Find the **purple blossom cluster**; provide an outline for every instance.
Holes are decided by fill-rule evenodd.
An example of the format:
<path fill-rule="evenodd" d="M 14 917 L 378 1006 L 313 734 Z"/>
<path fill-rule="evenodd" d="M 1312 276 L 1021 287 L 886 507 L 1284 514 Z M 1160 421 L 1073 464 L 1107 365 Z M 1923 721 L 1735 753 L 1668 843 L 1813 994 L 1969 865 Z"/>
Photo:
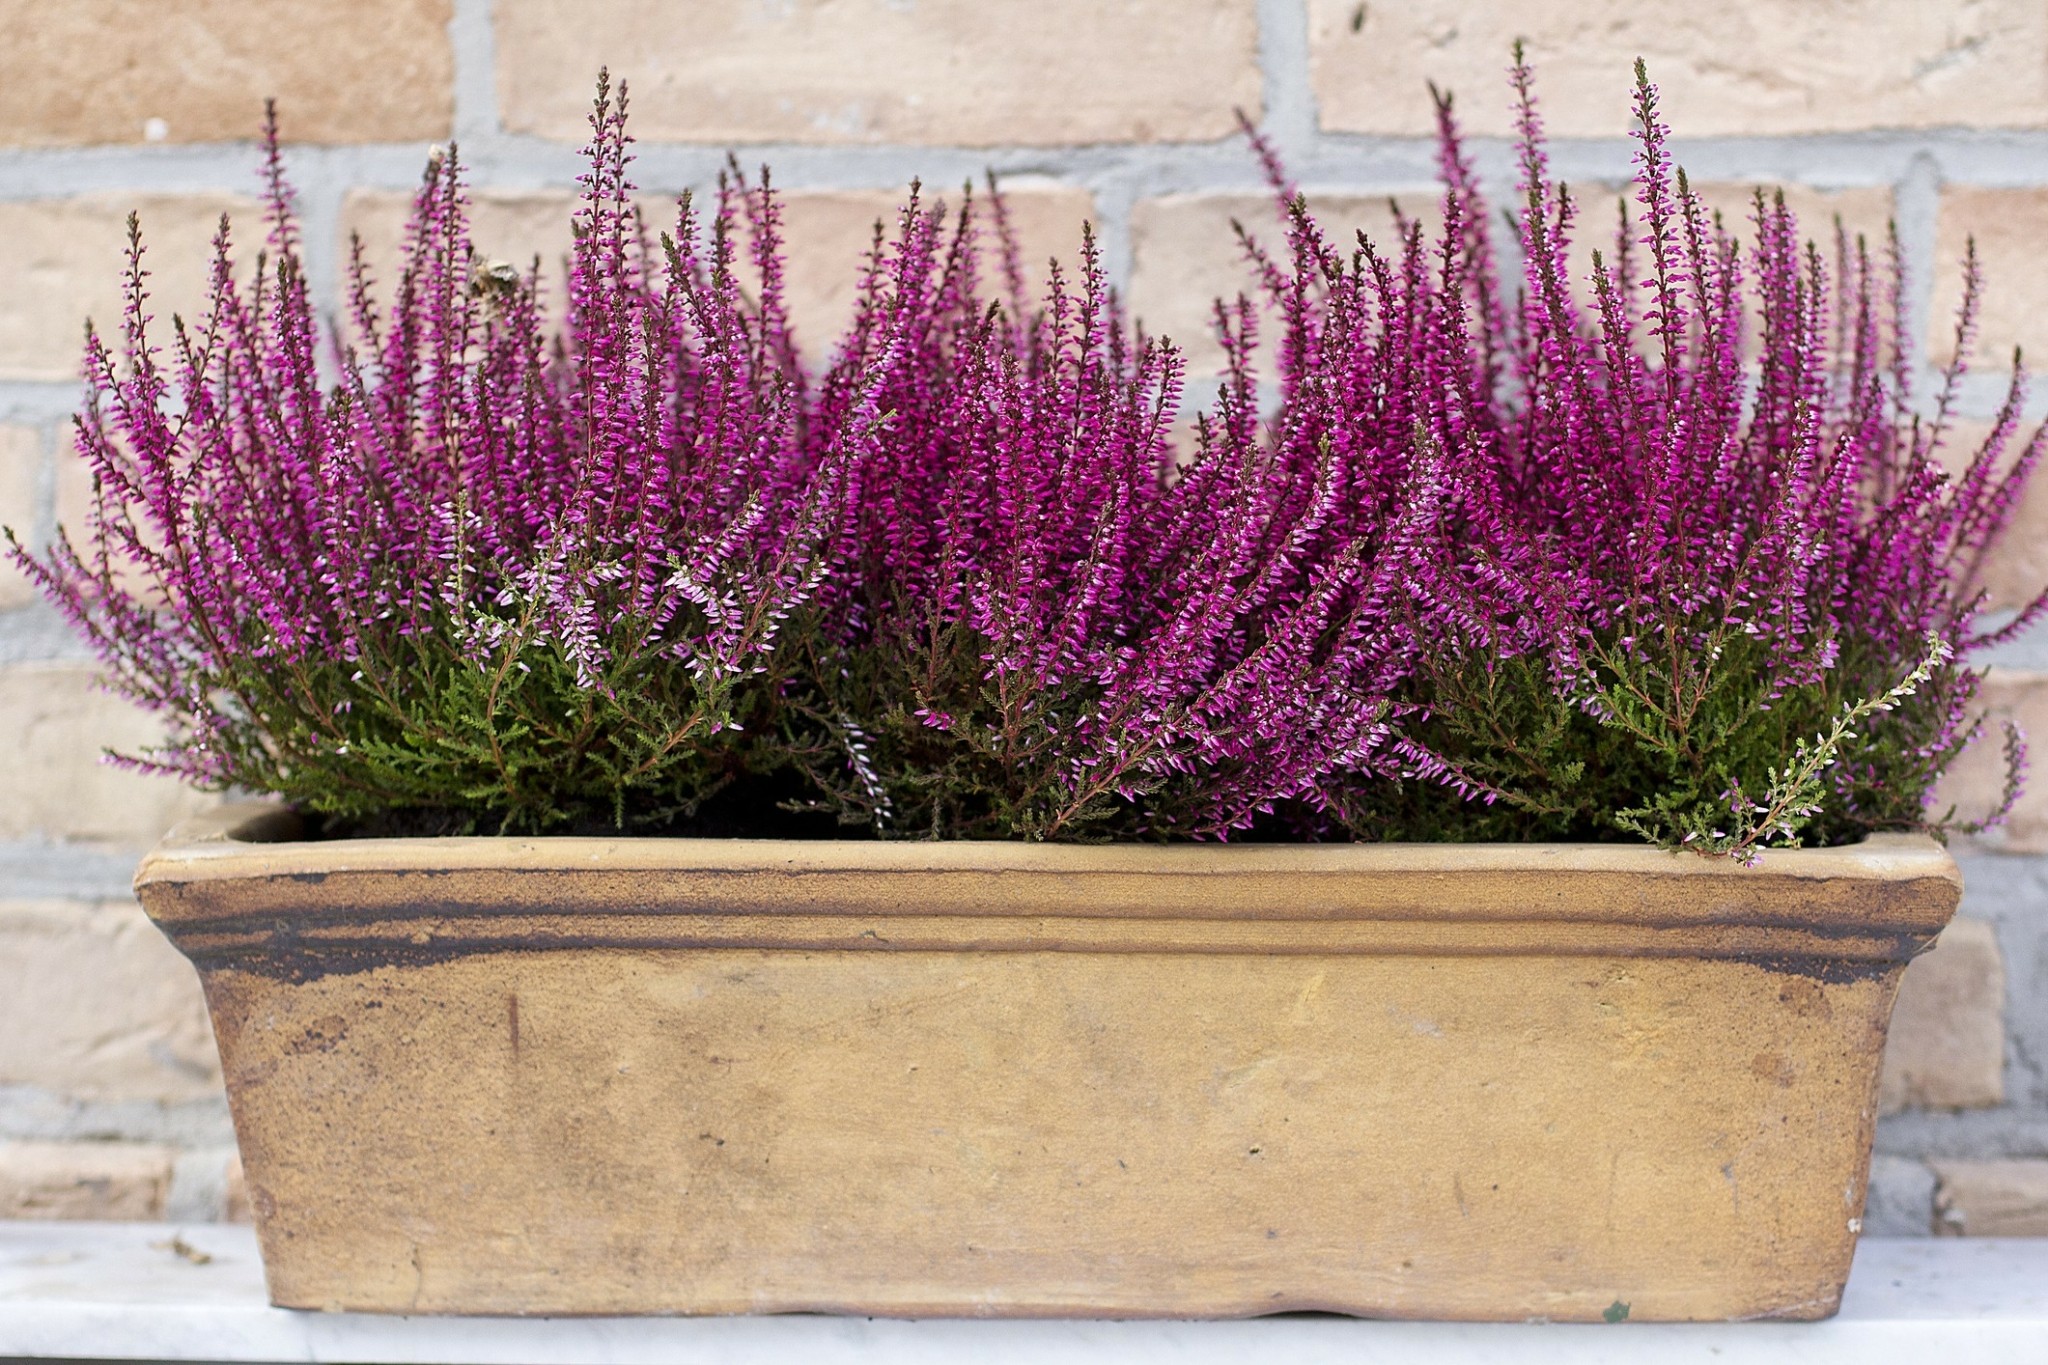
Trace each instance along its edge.
<path fill-rule="evenodd" d="M 1281 801 L 1308 797 L 1329 773 L 1392 773 L 1391 695 L 1410 649 L 1396 603 L 1406 590 L 1404 529 L 1423 516 L 1384 488 L 1368 500 L 1345 461 L 1306 435 L 1271 447 L 1262 438 L 1250 376 L 1241 374 L 1215 415 L 1200 422 L 1191 459 L 1175 460 L 1182 363 L 1177 351 L 1124 325 L 1092 238 L 1084 234 L 1077 278 L 1054 266 L 1042 309 L 1024 300 L 1015 248 L 995 196 L 994 233 L 984 233 L 972 195 L 954 219 L 913 199 L 894 241 L 876 253 L 851 346 L 866 348 L 885 298 L 905 362 L 892 369 L 880 401 L 890 418 L 858 474 L 859 502 L 844 542 L 842 569 L 823 595 L 810 694 L 794 703 L 818 737 L 807 768 L 846 814 L 878 830 L 1059 838 L 1095 831 L 1190 836 L 1239 829 Z M 994 256 L 1007 298 L 985 301 L 979 287 Z"/>
<path fill-rule="evenodd" d="M 1425 617 L 1411 696 L 1426 714 L 1412 729 L 1413 774 L 1524 812 L 1533 828 L 1590 836 L 1617 831 L 1746 855 L 1827 813 L 1835 834 L 1924 824 L 1933 780 L 1973 734 L 1975 675 L 1954 662 L 1961 654 L 2013 637 L 2048 610 L 2046 594 L 1995 629 L 1980 630 L 1981 571 L 2043 452 L 2043 432 L 2018 440 L 2027 379 L 2021 366 L 1990 434 L 1953 477 L 1942 463 L 1976 317 L 1979 279 L 1972 257 L 1953 358 L 1927 411 L 1916 404 L 1897 241 L 1877 253 L 1837 228 L 1833 256 L 1802 240 L 1782 197 L 1756 192 L 1745 246 L 1673 165 L 1653 86 L 1637 63 L 1635 203 L 1623 202 L 1613 245 L 1576 281 L 1571 264 L 1579 207 L 1549 172 L 1530 71 L 1518 56 L 1513 75 L 1519 130 L 1518 290 L 1505 288 L 1484 231 L 1488 212 L 1461 146 L 1448 98 L 1440 98 L 1443 226 L 1432 243 L 1411 223 L 1391 261 L 1365 243 L 1344 263 L 1272 166 L 1293 218 L 1291 271 L 1266 271 L 1285 318 L 1280 433 L 1300 423 L 1366 442 L 1368 468 L 1431 468 L 1444 489 L 1434 539 L 1415 565 Z M 1538 681 L 1552 714 L 1533 723 L 1499 695 L 1503 672 Z M 1340 349 L 1370 334 L 1401 358 L 1397 377 Z M 1543 821 L 1570 812 L 1572 786 L 1591 802 L 1577 819 Z M 2023 749 L 2016 732 L 2009 740 L 2014 796 Z"/>
<path fill-rule="evenodd" d="M 630 196 L 624 93 L 600 85 L 567 279 L 567 317 L 557 336 L 540 314 L 538 272 L 480 258 L 471 241 L 457 156 L 436 151 L 414 199 L 401 270 L 382 309 L 359 241 L 348 272 L 349 327 L 323 347 L 272 117 L 267 138 L 268 241 L 245 284 L 222 219 L 205 316 L 173 319 L 168 347 L 150 315 L 141 234 L 131 218 L 126 311 L 117 343 L 89 331 L 76 446 L 93 471 L 94 501 L 80 542 L 63 536 L 45 558 L 14 554 L 105 661 L 111 687 L 165 716 L 168 743 L 130 762 L 208 786 L 281 791 L 316 810 L 362 817 L 412 808 L 455 826 L 531 827 L 689 806 L 726 778 L 740 692 L 764 669 L 791 611 L 814 593 L 849 493 L 848 473 L 878 425 L 871 380 L 835 383 L 829 410 L 809 398 L 781 306 L 776 206 L 766 191 L 727 181 L 706 224 L 686 198 L 656 245 Z M 750 240 L 759 298 L 743 293 L 741 241 Z"/>
<path fill-rule="evenodd" d="M 1512 283 L 1446 98 L 1439 99 L 1445 187 L 1438 230 L 1405 220 L 1387 246 L 1333 241 L 1254 133 L 1287 221 L 1280 251 L 1244 237 L 1249 289 L 1214 310 L 1227 370 L 1215 403 L 1185 424 L 1181 354 L 1124 319 L 1093 239 L 1032 298 L 999 193 L 908 205 L 862 266 L 855 316 L 815 375 L 801 362 L 785 308 L 779 205 L 766 180 L 727 175 L 707 216 L 684 199 L 671 231 L 651 232 L 630 193 L 624 102 L 601 83 L 560 328 L 542 316 L 540 275 L 476 255 L 455 155 L 430 161 L 388 305 L 357 250 L 345 324 L 331 349 L 320 338 L 273 130 L 268 248 L 245 283 L 222 224 L 207 315 L 158 345 L 135 236 L 119 344 L 90 336 L 78 444 L 98 491 L 85 539 L 19 558 L 105 659 L 113 687 L 166 716 L 170 741 L 139 761 L 207 786 L 270 790 L 353 828 L 689 828 L 722 801 L 771 833 L 811 812 L 886 837 L 1634 837 L 1747 857 L 1764 844 L 1933 825 L 1927 792 L 1975 729 L 1967 652 L 2026 628 L 2048 602 L 1982 630 L 1981 570 L 2044 448 L 2020 437 L 2023 373 L 1980 450 L 1944 469 L 1979 291 L 1973 260 L 1952 364 L 1928 402 L 1914 394 L 1897 245 L 1808 245 L 1782 200 L 1760 194 L 1740 231 L 1709 212 L 1672 163 L 1653 88 L 1638 68 L 1638 177 L 1611 250 L 1574 279 L 1579 206 L 1549 172 L 1529 71 L 1516 61 L 1521 173 Z"/>
<path fill-rule="evenodd" d="M 1520 617 L 1567 670 L 1587 668 L 1577 643 L 1619 628 L 1615 651 L 1678 676 L 1714 665 L 1709 639 L 1649 638 L 1635 626 L 1696 622 L 1758 641 L 1772 692 L 1815 682 L 1855 645 L 1910 664 L 1931 634 L 1964 651 L 2011 637 L 2048 608 L 2041 598 L 1993 634 L 1977 635 L 1970 624 L 1983 599 L 1976 576 L 2043 450 L 2039 431 L 2011 457 L 2028 380 L 2019 366 L 1999 421 L 1957 479 L 1936 458 L 1954 436 L 1951 419 L 1974 328 L 1979 280 L 1971 259 L 1955 354 L 1927 418 L 1915 411 L 1901 263 L 1894 239 L 1881 256 L 1838 230 L 1833 262 L 1802 237 L 1782 197 L 1756 192 L 1748 246 L 1703 205 L 1669 155 L 1655 91 L 1638 64 L 1636 209 L 1627 206 L 1611 258 L 1594 253 L 1590 305 L 1575 299 L 1567 262 L 1577 213 L 1568 193 L 1549 176 L 1527 66 L 1515 68 L 1521 134 L 1523 286 L 1511 321 L 1477 308 L 1489 331 L 1475 347 L 1452 335 L 1451 352 L 1496 365 L 1491 402 L 1458 413 L 1445 403 L 1439 439 L 1473 470 L 1469 512 L 1505 565 L 1551 590 Z M 1447 167 L 1462 221 L 1479 213 L 1445 108 Z M 1457 278 L 1447 262 L 1445 284 L 1473 300 L 1500 296 L 1492 282 Z M 1745 326 L 1761 332 L 1754 356 L 1745 354 Z"/>

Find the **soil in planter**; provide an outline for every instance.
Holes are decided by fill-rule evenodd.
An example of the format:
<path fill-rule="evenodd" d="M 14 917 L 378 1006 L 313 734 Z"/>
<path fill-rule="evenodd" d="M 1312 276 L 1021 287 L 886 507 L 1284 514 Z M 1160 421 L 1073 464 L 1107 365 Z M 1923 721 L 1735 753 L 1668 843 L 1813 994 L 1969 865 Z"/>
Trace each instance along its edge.
<path fill-rule="evenodd" d="M 831 813 L 789 809 L 809 799 L 809 790 L 799 777 L 786 772 L 767 776 L 740 776 L 702 803 L 695 812 L 664 821 L 636 822 L 623 829 L 607 820 L 585 819 L 549 829 L 550 835 L 602 837 L 680 837 L 820 840 L 873 838 L 871 829 L 840 824 Z M 402 809 L 357 819 L 307 815 L 303 837 L 310 839 L 437 837 L 467 834 L 490 835 L 496 830 L 478 826 L 472 813 L 434 809 Z"/>

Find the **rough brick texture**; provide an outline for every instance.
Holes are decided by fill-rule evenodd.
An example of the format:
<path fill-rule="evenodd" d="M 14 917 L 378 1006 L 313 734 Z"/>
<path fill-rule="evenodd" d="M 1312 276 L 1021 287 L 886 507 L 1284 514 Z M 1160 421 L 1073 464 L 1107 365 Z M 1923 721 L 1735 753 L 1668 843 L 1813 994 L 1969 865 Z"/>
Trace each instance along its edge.
<path fill-rule="evenodd" d="M 86 319 L 116 337 L 122 320 L 127 215 L 132 210 L 141 215 L 153 309 L 167 341 L 170 313 L 194 315 L 203 303 L 213 238 L 222 212 L 233 214 L 237 239 L 253 245 L 262 239 L 255 202 L 227 194 L 171 196 L 105 192 L 71 198 L 0 203 L 0 238 L 8 247 L 0 256 L 0 380 L 70 380 L 79 373 Z"/>
<path fill-rule="evenodd" d="M 158 141 L 188 142 L 248 138 L 261 126 L 264 97 L 275 96 L 292 137 L 319 142 L 383 141 L 445 136 L 452 114 L 452 55 L 447 36 L 451 0 L 296 0 L 288 7 L 254 6 L 229 0 L 139 4 L 116 0 L 66 0 L 61 4 L 0 0 L 0 23 L 8 37 L 4 79 L 0 79 L 0 143 L 31 146 Z"/>
<path fill-rule="evenodd" d="M 132 752 L 151 743 L 157 732 L 151 717 L 93 687 L 91 668 L 85 664 L 52 661 L 0 665 L 0 735 L 8 736 L 8 779 L 0 791 L 0 839 L 60 839 L 142 848 L 155 841 L 171 823 L 210 801 L 165 779 L 123 771 L 100 761 L 103 747 Z"/>
<path fill-rule="evenodd" d="M 485 261 L 511 263 L 524 273 L 538 258 L 544 303 L 552 316 L 559 317 L 564 303 L 564 265 L 572 239 L 570 224 L 575 198 L 571 190 L 492 190 L 487 188 L 470 191 L 472 246 Z M 358 190 L 348 195 L 341 209 L 336 266 L 338 278 L 346 279 L 354 243 L 359 243 L 373 296 L 381 307 L 389 307 L 403 259 L 404 229 L 413 202 L 410 191 Z"/>
<path fill-rule="evenodd" d="M 1910 963 L 1902 981 L 1887 1043 L 1880 1093 L 1882 1111 L 1893 1112 L 1906 1108 L 1969 1108 L 1997 1106 L 2003 1099 L 2005 976 L 1993 924 L 1960 916 L 1943 931 L 1935 949 Z"/>
<path fill-rule="evenodd" d="M 2016 610 L 2032 602 L 2048 585 L 2048 477 L 2033 480 L 2012 515 L 2006 534 L 1982 568 L 1980 581 L 1987 594 L 1988 609 L 1998 612 Z M 1994 427 L 1990 422 L 1968 419 L 1955 422 L 1937 455 L 1952 474 L 1958 474 L 1977 456 Z M 2020 456 L 2032 429 L 2022 427 L 2008 443 L 2002 459 L 2007 467 Z"/>
<path fill-rule="evenodd" d="M 1975 353 L 1979 367 L 2009 369 L 2013 349 L 2020 346 L 2034 356 L 2036 365 L 2048 339 L 2041 320 L 2048 315 L 2048 273 L 2041 268 L 2042 242 L 2048 239 L 2048 188 L 2013 189 L 1952 185 L 1942 191 L 1936 241 L 1933 301 L 1928 318 L 1927 352 L 1942 362 L 1954 353 L 1954 334 L 1962 293 L 1962 261 L 1973 238 L 1984 280 Z"/>
<path fill-rule="evenodd" d="M 497 43 L 498 98 L 508 130 L 581 142 L 594 74 L 604 63 L 630 83 L 637 130 L 643 138 L 714 142 L 941 142 L 974 146 L 1208 139 L 1230 132 L 1233 105 L 1256 111 L 1261 95 L 1254 0 L 933 0 L 911 7 L 880 0 L 801 0 L 789 5 L 698 6 L 684 23 L 660 0 L 499 0 Z"/>
<path fill-rule="evenodd" d="M 215 1095 L 220 1085 L 219 1066 L 196 974 L 132 901 L 88 903 L 66 900 L 0 900 L 0 1085 L 30 1085 L 55 1094 L 84 1099 L 128 1098 L 179 1101 Z"/>
<path fill-rule="evenodd" d="M 1937 816 L 1952 807 L 1961 821 L 1980 819 L 1998 806 L 2007 776 L 2003 755 L 2004 721 L 2016 722 L 2026 736 L 2048 736 L 2048 674 L 2005 668 L 1989 669 L 1978 701 L 1987 718 L 1982 734 L 1955 764 L 1938 787 L 1932 805 Z M 1977 845 L 2013 852 L 2034 853 L 2048 851 L 2048 788 L 2036 771 L 2036 778 L 2028 784 L 2011 815 L 2003 825 L 1973 839 Z"/>
<path fill-rule="evenodd" d="M 1668 117 L 1689 136 L 1811 133 L 1880 128 L 2048 126 L 2048 10 L 2031 0 L 1876 0 L 1853 6 L 1815 4 L 1807 0 L 1737 0 L 1715 5 L 1683 0 L 1547 0 L 1517 5 L 1474 5 L 1456 0 L 1309 0 L 1314 88 L 1324 128 L 1345 133 L 1415 134 L 1430 129 L 1425 80 L 1454 91 L 1471 129 L 1496 134 L 1510 129 L 1502 76 L 1515 39 L 1524 37 L 1539 74 L 1547 123 L 1560 136 L 1613 136 L 1628 127 L 1631 61 L 1641 55 L 1664 93 Z"/>
<path fill-rule="evenodd" d="M 1257 193 L 1169 195 L 1140 201 L 1132 208 L 1130 229 L 1133 266 L 1129 295 L 1132 313 L 1149 331 L 1172 338 L 1188 356 L 1190 376 L 1212 375 L 1221 369 L 1222 352 L 1214 337 L 1214 300 L 1234 300 L 1241 292 L 1264 304 L 1234 226 L 1240 226 L 1269 253 L 1285 256 L 1284 220 L 1273 196 Z M 1434 225 L 1439 190 L 1420 184 L 1409 191 L 1368 196 L 1308 192 L 1313 211 L 1333 239 L 1348 244 L 1362 230 L 1381 250 L 1396 251 L 1395 211 Z"/>
<path fill-rule="evenodd" d="M 1835 258 L 1837 222 L 1852 240 L 1861 237 L 1875 254 L 1886 250 L 1887 226 L 1894 213 L 1894 192 L 1887 186 L 1827 188 L 1766 178 L 1747 180 L 1701 180 L 1692 184 L 1708 214 L 1718 214 L 1729 232 L 1746 245 L 1755 242 L 1755 196 L 1759 190 L 1772 199 L 1781 194 L 1795 217 L 1802 237 L 1821 246 L 1831 263 Z M 1621 182 L 1578 182 L 1571 186 L 1580 211 L 1571 246 L 1573 277 L 1589 310 L 1594 299 L 1589 281 L 1595 250 L 1610 267 L 1616 260 L 1621 201 L 1627 196 L 1632 237 L 1642 233 L 1641 212 L 1632 188 Z M 1746 342 L 1753 356 L 1760 342 L 1762 329 L 1751 311 Z M 1493 192 L 1504 207 L 1515 208 L 1506 185 L 1494 185 Z"/>
<path fill-rule="evenodd" d="M 1221 353 L 1213 338 L 1212 301 L 1248 291 L 1258 296 L 1233 224 L 1241 225 L 1271 252 L 1285 252 L 1283 222 L 1273 196 L 1254 192 L 1168 195 L 1139 200 L 1130 211 L 1130 235 L 1133 265 L 1129 298 L 1134 315 L 1150 329 L 1172 337 L 1188 355 L 1190 375 L 1208 375 L 1220 369 Z M 1369 196 L 1307 186 L 1312 209 L 1333 240 L 1347 247 L 1361 230 L 1385 253 L 1399 252 L 1396 212 L 1433 232 L 1439 219 L 1439 188 L 1419 184 Z M 1782 190 L 1807 235 L 1833 247 L 1835 220 L 1881 247 L 1892 210 L 1892 192 L 1883 186 L 1828 190 L 1808 186 L 1771 184 L 1770 193 Z M 1580 228 L 1573 244 L 1574 279 L 1585 281 L 1596 249 L 1612 260 L 1621 186 L 1594 182 L 1574 186 L 1581 205 Z M 1709 210 L 1719 212 L 1737 235 L 1750 240 L 1753 184 L 1707 180 L 1695 187 Z M 1506 205 L 1506 186 L 1496 186 L 1496 198 Z"/>
<path fill-rule="evenodd" d="M 1936 1230 L 1946 1235 L 1995 1236 L 2048 1236 L 2048 1159 L 2015 1159 L 2007 1160 L 1947 1160 L 1932 1162 L 1937 1176 Z"/>
<path fill-rule="evenodd" d="M 171 1181 L 175 1151 L 160 1145 L 112 1142 L 0 1142 L 0 1219 L 76 1219 L 146 1221 L 161 1217 Z"/>
<path fill-rule="evenodd" d="M 788 265 L 785 287 L 792 324 L 807 357 L 822 363 L 850 316 L 861 264 L 870 248 L 877 220 L 892 228 L 909 194 L 906 188 L 863 191 L 780 191 Z M 483 192 L 473 195 L 473 239 L 481 256 L 513 263 L 523 271 L 539 256 L 545 299 L 559 317 L 564 266 L 570 247 L 573 197 L 565 192 Z M 1093 214 L 1092 198 L 1085 191 L 1027 179 L 1005 183 L 1004 191 L 1030 287 L 1039 288 L 1047 273 L 1047 261 L 1057 255 L 1071 271 L 1079 257 L 1082 226 Z M 411 198 L 397 192 L 364 192 L 350 196 L 343 211 L 343 252 L 351 232 L 360 239 L 374 278 L 387 284 L 377 295 L 385 299 L 402 257 L 403 228 Z M 924 204 L 956 203 L 956 197 L 925 191 Z"/>
<path fill-rule="evenodd" d="M 892 231 L 906 198 L 906 190 L 790 192 L 785 199 L 784 231 L 791 253 L 787 287 L 791 318 L 800 344 L 811 359 L 823 361 L 841 329 L 850 321 L 861 263 L 871 248 L 876 223 L 883 220 Z M 1005 184 L 1010 220 L 1017 237 L 1028 289 L 1042 289 L 1051 259 L 1058 258 L 1071 281 L 1079 263 L 1083 224 L 1094 216 L 1093 198 L 1085 191 L 1026 180 Z M 939 191 L 939 201 L 957 204 L 957 192 Z M 923 203 L 934 204 L 933 188 L 926 189 Z"/>

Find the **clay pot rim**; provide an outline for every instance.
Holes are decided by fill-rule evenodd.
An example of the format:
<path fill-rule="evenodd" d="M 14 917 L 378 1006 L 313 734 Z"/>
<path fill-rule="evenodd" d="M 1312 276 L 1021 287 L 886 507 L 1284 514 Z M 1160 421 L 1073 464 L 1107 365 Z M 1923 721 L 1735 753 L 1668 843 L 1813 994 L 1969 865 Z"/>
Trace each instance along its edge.
<path fill-rule="evenodd" d="M 1536 872 L 1623 874 L 1661 879 L 1779 879 L 1895 882 L 1932 877 L 1962 886 L 1961 873 L 1949 851 L 1928 834 L 1879 833 L 1854 844 L 1822 848 L 1766 849 L 1755 865 L 1632 844 L 1549 842 L 1256 844 L 1246 843 L 1079 844 L 986 840 L 913 841 L 569 836 L 454 836 L 298 840 L 299 817 L 274 801 L 230 802 L 176 824 L 143 859 L 135 884 L 223 879 L 300 868 L 323 871 L 558 870 L 600 866 L 613 870 L 728 872 L 773 869 L 791 873 L 1006 872 L 1077 874 L 1357 874 Z"/>
<path fill-rule="evenodd" d="M 1428 926 L 1492 926 L 1512 937 L 1575 925 L 1603 943 L 1606 931 L 1681 931 L 1668 948 L 1688 952 L 1741 928 L 1797 931 L 1731 949 L 1895 960 L 1914 954 L 1952 916 L 1962 877 L 1948 851 L 1926 835 L 1883 835 L 1846 847 L 1767 851 L 1755 867 L 1639 846 L 1576 844 L 1120 845 L 548 837 L 285 840 L 295 818 L 274 803 L 236 803 L 175 828 L 137 870 L 136 891 L 165 929 L 210 927 L 267 938 L 285 921 L 303 925 L 434 920 L 451 936 L 481 941 L 520 919 L 549 933 L 587 933 L 601 920 L 625 938 L 679 932 L 708 943 L 770 938 L 828 946 L 848 941 L 1055 944 L 1100 930 L 1105 942 L 1129 941 L 1125 926 L 1182 924 L 1188 931 L 1165 942 L 1235 943 L 1237 925 L 1382 926 L 1371 941 L 1404 941 Z"/>

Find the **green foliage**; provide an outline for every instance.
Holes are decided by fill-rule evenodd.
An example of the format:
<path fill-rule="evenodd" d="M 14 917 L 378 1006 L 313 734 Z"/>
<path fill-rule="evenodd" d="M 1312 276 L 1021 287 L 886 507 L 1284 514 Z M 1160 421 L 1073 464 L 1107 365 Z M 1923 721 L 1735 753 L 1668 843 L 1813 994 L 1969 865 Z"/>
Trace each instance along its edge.
<path fill-rule="evenodd" d="M 840 824 L 882 838 L 1006 839 L 1088 841 L 1138 837 L 1139 807 L 1129 800 L 1159 785 L 1136 768 L 1155 751 L 1141 746 L 1119 752 L 1116 767 L 1076 764 L 1071 737 L 1100 722 L 1100 689 L 1083 680 L 1042 688 L 1024 673 L 990 669 L 988 642 L 958 622 L 934 622 L 915 636 L 877 648 L 835 649 L 823 643 L 819 631 L 794 630 L 784 647 L 797 657 L 780 708 L 778 754 L 802 773 L 818 794 L 801 808 L 831 812 Z"/>
<path fill-rule="evenodd" d="M 1956 665 L 1943 641 L 1930 639 L 1926 656 L 1904 677 L 1884 678 L 1871 658 L 1845 657 L 1814 682 L 1771 693 L 1756 640 L 1730 629 L 1709 654 L 1667 653 L 1609 636 L 1593 640 L 1577 676 L 1556 678 L 1546 657 L 1469 657 L 1437 667 L 1421 682 L 1428 714 L 1415 728 L 1419 743 L 1449 766 L 1446 780 L 1374 784 L 1336 793 L 1340 821 L 1355 838 L 1434 841 L 1642 839 L 1662 847 L 1751 859 L 1761 847 L 1849 842 L 1875 830 L 1928 828 L 1923 803 L 1938 776 L 1971 737 L 1949 721 L 1971 703 L 1978 675 Z"/>
<path fill-rule="evenodd" d="M 741 770 L 742 715 L 760 708 L 768 686 L 764 678 L 698 673 L 655 650 L 632 647 L 630 623 L 617 637 L 622 646 L 589 678 L 546 637 L 506 621 L 509 630 L 479 658 L 473 626 L 441 620 L 423 632 L 381 640 L 355 661 L 279 660 L 234 653 L 232 668 L 202 684 L 231 701 L 221 709 L 234 719 L 214 734 L 240 784 L 277 793 L 336 828 L 388 833 L 501 834 L 668 828 L 688 819 Z"/>

